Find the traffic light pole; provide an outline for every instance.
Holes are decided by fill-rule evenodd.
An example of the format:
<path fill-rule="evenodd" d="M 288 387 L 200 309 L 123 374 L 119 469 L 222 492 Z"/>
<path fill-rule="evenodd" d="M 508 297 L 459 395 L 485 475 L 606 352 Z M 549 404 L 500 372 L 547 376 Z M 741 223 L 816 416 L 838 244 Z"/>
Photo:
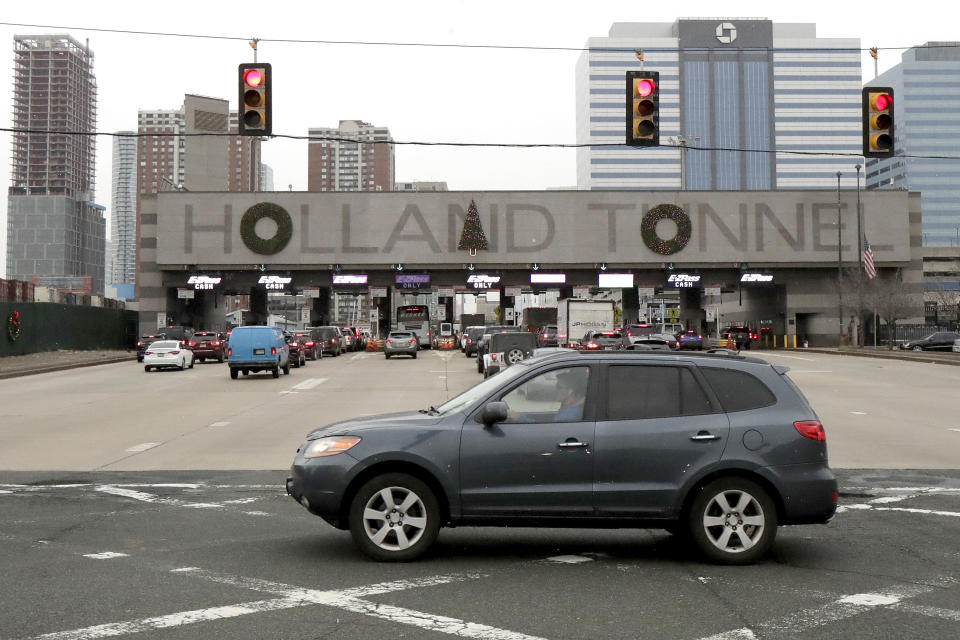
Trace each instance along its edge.
<path fill-rule="evenodd" d="M 841 213 L 840 184 L 841 172 L 837 170 L 837 198 L 838 218 L 837 222 L 838 236 L 838 261 L 837 270 L 838 278 L 837 282 L 838 294 L 838 325 L 839 329 L 838 336 L 839 337 L 838 348 L 842 347 L 843 343 L 842 282 L 842 234 Z"/>

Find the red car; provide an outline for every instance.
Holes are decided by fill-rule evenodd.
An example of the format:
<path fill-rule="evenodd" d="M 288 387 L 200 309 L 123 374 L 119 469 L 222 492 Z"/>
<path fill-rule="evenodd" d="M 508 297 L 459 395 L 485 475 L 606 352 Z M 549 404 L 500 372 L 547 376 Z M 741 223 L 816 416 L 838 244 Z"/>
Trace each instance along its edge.
<path fill-rule="evenodd" d="M 313 331 L 299 332 L 294 333 L 294 338 L 300 345 L 306 359 L 315 360 L 322 357 L 322 348 L 321 341 L 318 330 L 311 330 Z"/>
<path fill-rule="evenodd" d="M 194 359 L 203 362 L 208 358 L 215 359 L 220 363 L 224 362 L 226 354 L 226 341 L 222 333 L 211 331 L 200 331 L 195 333 L 185 345 L 194 353 Z"/>

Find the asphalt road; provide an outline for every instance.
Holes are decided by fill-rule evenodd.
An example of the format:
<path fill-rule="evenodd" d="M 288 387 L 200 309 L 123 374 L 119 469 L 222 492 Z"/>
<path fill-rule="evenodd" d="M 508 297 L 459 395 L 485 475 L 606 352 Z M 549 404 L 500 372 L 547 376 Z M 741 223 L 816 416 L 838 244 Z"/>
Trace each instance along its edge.
<path fill-rule="evenodd" d="M 426 351 L 416 359 L 394 358 L 388 361 L 377 353 L 359 353 L 318 360 L 277 379 L 261 373 L 230 381 L 227 365 L 209 362 L 185 371 L 146 372 L 135 361 L 0 381 L 0 470 L 112 471 L 117 470 L 278 470 L 288 467 L 305 434 L 314 427 L 361 415 L 422 408 L 440 403 L 481 380 L 473 359 L 464 358 L 459 352 Z M 830 464 L 835 468 L 960 469 L 960 368 L 925 363 L 808 353 L 762 352 L 770 362 L 791 366 L 790 376 L 804 392 L 826 426 Z"/>
<path fill-rule="evenodd" d="M 452 353 L 424 352 L 416 361 L 363 353 L 314 362 L 288 376 L 253 375 L 231 382 L 226 365 L 198 364 L 193 370 L 149 373 L 131 362 L 0 381 L 0 639 L 89 640 L 106 637 L 169 638 L 480 638 L 486 640 L 637 638 L 708 640 L 867 638 L 960 638 L 960 427 L 957 367 L 813 354 L 764 353 L 771 362 L 786 364 L 826 425 L 831 461 L 841 483 L 841 509 L 828 525 L 780 528 L 772 553 L 756 566 L 722 567 L 701 563 L 679 540 L 661 531 L 476 528 L 444 529 L 425 560 L 403 565 L 373 563 L 355 550 L 348 534 L 331 528 L 283 494 L 284 470 L 309 428 L 346 417 L 433 405 L 480 380 L 472 359 Z"/>
<path fill-rule="evenodd" d="M 485 640 L 584 639 L 742 640 L 756 638 L 915 638 L 953 640 L 960 635 L 960 479 L 958 472 L 841 472 L 841 513 L 828 525 L 780 528 L 773 552 L 761 563 L 743 568 L 702 564 L 676 539 L 661 531 L 474 528 L 444 529 L 428 557 L 412 564 L 378 564 L 356 552 L 347 533 L 333 530 L 283 494 L 281 472 L 189 472 L 92 473 L 88 474 L 0 473 L 1 638 L 87 639 L 109 637 L 166 638 L 480 638 Z"/>

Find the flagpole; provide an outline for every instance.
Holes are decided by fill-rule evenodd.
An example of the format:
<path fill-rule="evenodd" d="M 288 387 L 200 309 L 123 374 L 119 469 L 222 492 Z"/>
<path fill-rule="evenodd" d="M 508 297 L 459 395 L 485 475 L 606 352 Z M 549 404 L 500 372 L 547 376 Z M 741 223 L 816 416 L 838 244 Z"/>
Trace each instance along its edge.
<path fill-rule="evenodd" d="M 857 298 L 857 347 L 863 346 L 862 342 L 863 306 L 864 285 L 863 276 L 863 238 L 861 224 L 860 178 L 861 165 L 859 163 L 855 165 L 856 172 L 857 190 L 856 212 L 858 239 L 858 259 L 857 282 L 858 287 Z"/>

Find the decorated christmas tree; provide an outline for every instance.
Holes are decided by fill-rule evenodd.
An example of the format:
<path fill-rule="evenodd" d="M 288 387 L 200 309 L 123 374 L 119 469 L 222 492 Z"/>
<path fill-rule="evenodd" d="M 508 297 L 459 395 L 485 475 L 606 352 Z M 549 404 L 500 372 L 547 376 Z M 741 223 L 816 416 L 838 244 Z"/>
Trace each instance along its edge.
<path fill-rule="evenodd" d="M 457 248 L 461 250 L 468 249 L 471 256 L 477 255 L 477 250 L 483 249 L 484 250 L 488 249 L 488 241 L 483 230 L 476 204 L 472 199 L 466 215 L 460 239 Z"/>

